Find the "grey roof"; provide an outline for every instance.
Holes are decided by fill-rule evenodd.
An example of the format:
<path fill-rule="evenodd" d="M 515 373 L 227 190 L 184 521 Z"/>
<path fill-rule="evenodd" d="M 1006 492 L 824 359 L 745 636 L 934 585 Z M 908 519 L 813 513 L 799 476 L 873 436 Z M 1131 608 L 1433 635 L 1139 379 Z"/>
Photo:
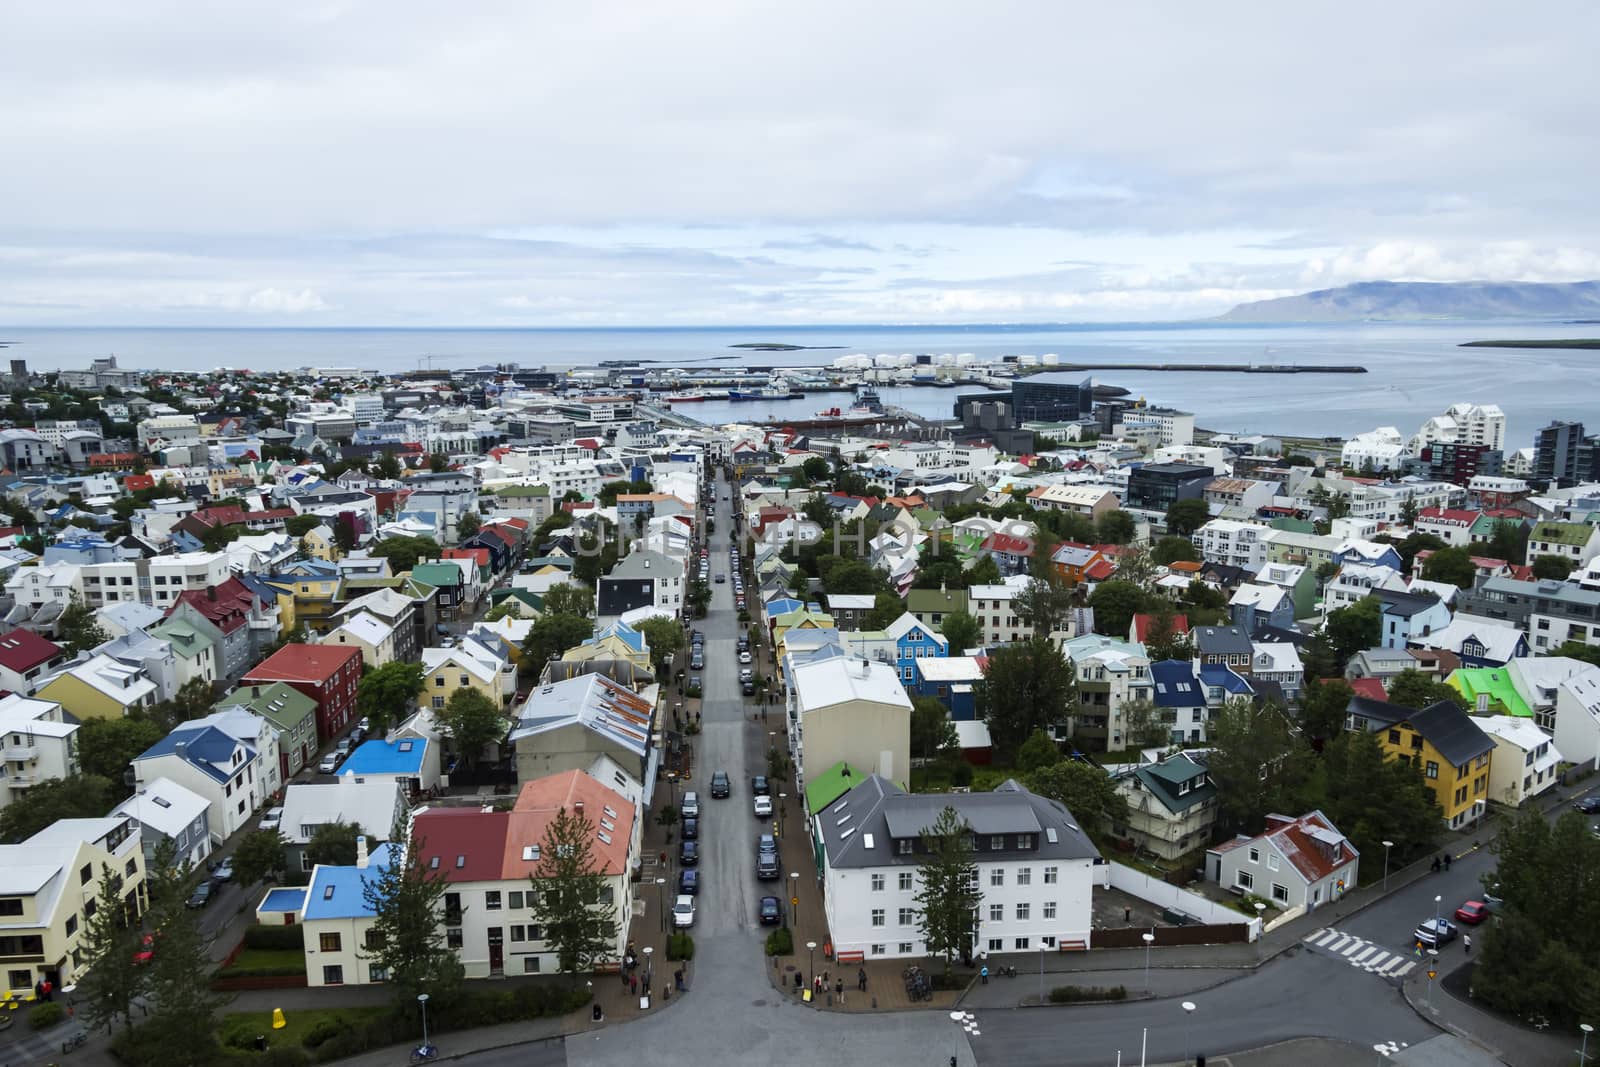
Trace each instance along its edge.
<path fill-rule="evenodd" d="M 1207 768 L 1184 754 L 1179 753 L 1157 763 L 1137 766 L 1128 775 L 1136 778 L 1146 791 L 1155 797 L 1171 812 L 1180 812 L 1215 797 L 1217 789 L 1207 776 Z M 1190 787 L 1185 791 L 1180 789 L 1186 782 Z"/>
<path fill-rule="evenodd" d="M 1382 613 L 1394 615 L 1401 618 L 1409 618 L 1433 607 L 1440 603 L 1439 598 L 1431 595 L 1406 592 L 1395 590 L 1379 590 L 1375 593 L 1383 603 Z"/>
<path fill-rule="evenodd" d="M 1241 626 L 1201 626 L 1193 630 L 1195 646 L 1201 654 L 1237 654 L 1252 655 L 1254 651 L 1253 644 Z"/>
<path fill-rule="evenodd" d="M 1099 854 L 1068 809 L 1057 802 L 1031 793 L 1014 780 L 1007 780 L 991 793 L 910 794 L 881 776 L 872 774 L 816 816 L 829 864 L 837 868 L 860 868 L 891 865 L 915 866 L 924 858 L 916 854 L 902 854 L 892 845 L 895 838 L 914 838 L 934 824 L 945 806 L 953 807 L 976 835 L 1034 833 L 1038 847 L 1030 851 L 1009 850 L 1002 853 L 979 852 L 977 858 L 1099 859 Z"/>
<path fill-rule="evenodd" d="M 1449 700 L 1443 700 L 1420 710 L 1369 698 L 1353 697 L 1347 706 L 1347 713 L 1369 719 L 1369 729 L 1374 730 L 1402 721 L 1407 722 L 1453 766 L 1459 766 L 1494 749 L 1495 743 L 1460 706 Z"/>

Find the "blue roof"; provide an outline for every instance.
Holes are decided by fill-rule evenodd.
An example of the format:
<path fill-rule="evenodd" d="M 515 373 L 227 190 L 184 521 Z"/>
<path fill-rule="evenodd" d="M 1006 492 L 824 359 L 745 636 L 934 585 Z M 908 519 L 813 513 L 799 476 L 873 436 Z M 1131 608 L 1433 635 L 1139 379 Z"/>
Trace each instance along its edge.
<path fill-rule="evenodd" d="M 1168 660 L 1152 663 L 1150 667 L 1152 679 L 1155 684 L 1154 703 L 1160 707 L 1199 707 L 1205 704 L 1204 693 L 1194 676 L 1191 662 L 1184 660 Z"/>
<path fill-rule="evenodd" d="M 789 598 L 779 598 L 767 603 L 765 610 L 768 617 L 774 617 L 805 607 L 804 603 L 798 600 Z"/>
<path fill-rule="evenodd" d="M 315 868 L 311 884 L 304 890 L 305 900 L 302 921 L 367 917 L 374 914 L 365 901 L 365 887 L 391 862 L 390 845 L 384 845 L 372 850 L 367 869 L 350 866 L 319 866 Z"/>
<path fill-rule="evenodd" d="M 645 651 L 645 643 L 643 634 L 618 619 L 597 632 L 595 636 L 582 644 L 594 644 L 608 636 L 615 636 L 621 640 L 632 650 L 641 653 Z"/>
<path fill-rule="evenodd" d="M 285 887 L 270 890 L 257 910 L 273 912 L 300 912 L 305 902 L 308 890 L 304 887 Z"/>
<path fill-rule="evenodd" d="M 176 728 L 136 758 L 143 759 L 176 754 L 176 745 L 183 742 L 186 746 L 184 758 L 215 780 L 221 782 L 227 781 L 231 775 L 216 768 L 214 764 L 227 764 L 240 742 L 210 725 L 202 727 Z"/>
<path fill-rule="evenodd" d="M 1200 679 L 1207 686 L 1222 686 L 1228 693 L 1248 695 L 1253 692 L 1247 680 L 1223 664 L 1207 664 L 1200 667 Z"/>
<path fill-rule="evenodd" d="M 421 738 L 403 738 L 392 741 L 377 739 L 367 741 L 355 748 L 340 769 L 340 775 L 390 774 L 415 775 L 421 772 L 428 742 Z"/>

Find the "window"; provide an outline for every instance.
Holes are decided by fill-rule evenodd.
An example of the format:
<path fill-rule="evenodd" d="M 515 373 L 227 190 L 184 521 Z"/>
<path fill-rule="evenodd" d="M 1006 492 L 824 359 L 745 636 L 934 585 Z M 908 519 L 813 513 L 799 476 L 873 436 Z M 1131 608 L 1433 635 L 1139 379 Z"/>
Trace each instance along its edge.
<path fill-rule="evenodd" d="M 1044 869 L 1044 884 L 1057 884 L 1058 880 L 1058 868 L 1055 866 L 1046 866 Z"/>
<path fill-rule="evenodd" d="M 93 874 L 92 864 L 86 864 L 80 870 L 80 884 L 87 884 L 92 880 Z M 30 983 L 23 983 L 24 987 Z"/>
<path fill-rule="evenodd" d="M 341 935 L 336 932 L 324 932 L 319 935 L 319 945 L 320 951 L 327 952 L 336 952 L 341 951 Z"/>
<path fill-rule="evenodd" d="M 1239 871 L 1236 874 L 1236 885 L 1248 890 L 1253 888 L 1253 877 L 1249 872 Z"/>
<path fill-rule="evenodd" d="M 914 887 L 914 875 L 909 872 L 901 872 L 898 876 L 898 889 L 901 891 L 911 891 Z"/>
<path fill-rule="evenodd" d="M 874 927 L 883 927 L 886 923 L 886 909 L 871 909 L 871 925 Z"/>
<path fill-rule="evenodd" d="M 1280 902 L 1287 902 L 1289 898 L 1288 889 L 1284 886 L 1274 882 L 1271 887 L 1272 900 Z"/>
<path fill-rule="evenodd" d="M 880 892 L 884 891 L 886 884 L 886 876 L 882 874 L 872 874 L 870 880 L 872 892 Z"/>
<path fill-rule="evenodd" d="M 465 687 L 470 684 L 468 675 L 462 673 L 459 677 L 459 686 Z"/>
<path fill-rule="evenodd" d="M 1425 777 L 1432 779 L 1437 779 L 1439 775 L 1439 764 L 1435 761 L 1430 760 L 1426 762 L 1425 769 Z"/>
<path fill-rule="evenodd" d="M 1046 920 L 1054 920 L 1057 916 L 1057 903 L 1054 901 L 1048 901 L 1043 903 L 1042 908 L 1042 918 Z"/>
<path fill-rule="evenodd" d="M 78 927 L 78 921 L 76 915 L 69 915 L 66 920 L 65 925 L 65 933 L 70 938 L 76 931 Z"/>
<path fill-rule="evenodd" d="M 500 891 L 486 891 L 485 896 L 485 906 L 487 910 L 500 910 L 502 906 L 502 895 Z"/>
<path fill-rule="evenodd" d="M 540 958 L 535 955 L 523 957 L 523 969 L 524 973 L 539 973 L 540 969 Z"/>
<path fill-rule="evenodd" d="M 991 835 L 989 841 L 989 846 L 990 850 L 1002 850 L 1004 847 L 1005 835 Z"/>
<path fill-rule="evenodd" d="M 1267 866 L 1270 871 L 1277 871 L 1279 868 L 1279 859 L 1276 853 L 1269 853 L 1267 857 Z"/>
<path fill-rule="evenodd" d="M 510 909 L 519 910 L 524 907 L 524 895 L 523 891 L 509 891 L 507 905 Z"/>
<path fill-rule="evenodd" d="M 913 841 L 910 838 L 902 839 L 897 842 L 898 853 L 902 855 L 908 855 L 912 853 L 913 849 Z"/>
<path fill-rule="evenodd" d="M 1027 921 L 1030 917 L 1031 905 L 1028 903 L 1019 903 L 1015 905 L 1016 919 L 1019 921 Z"/>
<path fill-rule="evenodd" d="M 1042 936 L 1040 939 L 1041 945 L 1047 948 L 1054 948 L 1056 945 L 1056 939 L 1052 936 Z"/>
<path fill-rule="evenodd" d="M 442 674 L 434 677 L 435 688 L 444 688 L 446 683 L 444 676 Z"/>
<path fill-rule="evenodd" d="M 989 920 L 993 922 L 1001 922 L 1004 918 L 1004 906 L 1001 904 L 991 904 L 989 907 Z"/>
<path fill-rule="evenodd" d="M 323 966 L 323 981 L 324 985 L 343 985 L 342 967 L 337 965 Z"/>
<path fill-rule="evenodd" d="M 880 956 L 885 954 L 886 946 L 881 943 L 875 943 L 870 946 L 870 953 L 875 956 Z"/>
<path fill-rule="evenodd" d="M 24 908 L 23 899 L 13 897 L 0 899 L 0 916 L 19 916 L 23 914 Z"/>
<path fill-rule="evenodd" d="M 897 944 L 897 953 L 901 955 L 910 955 L 914 953 L 914 942 L 901 942 Z"/>
<path fill-rule="evenodd" d="M 1003 951 L 1003 938 L 990 938 L 987 942 L 987 951 L 998 952 Z"/>
<path fill-rule="evenodd" d="M 384 943 L 384 936 L 382 932 L 375 928 L 369 928 L 365 931 L 363 948 L 370 951 L 375 951 L 382 948 Z"/>
<path fill-rule="evenodd" d="M 453 949 L 459 949 L 463 947 L 463 937 L 461 928 L 457 927 L 448 927 L 446 931 L 447 947 Z"/>
<path fill-rule="evenodd" d="M 369 967 L 369 978 L 372 983 L 382 983 L 387 981 L 389 974 L 388 969 L 377 965 L 373 965 Z"/>
<path fill-rule="evenodd" d="M 1258 847 L 1251 846 L 1248 851 L 1248 858 L 1250 863 L 1260 863 L 1260 852 Z"/>
<path fill-rule="evenodd" d="M 1002 887 L 1005 883 L 1004 869 L 997 868 L 990 871 L 990 885 L 993 887 Z"/>
<path fill-rule="evenodd" d="M 509 927 L 509 938 L 512 943 L 520 943 L 526 940 L 525 936 L 526 928 L 522 925 L 513 925 Z"/>
<path fill-rule="evenodd" d="M 1401 741 L 1400 732 L 1392 729 L 1388 731 L 1388 739 L 1390 743 L 1398 745 Z"/>
<path fill-rule="evenodd" d="M 898 911 L 898 923 L 902 926 L 911 926 L 916 924 L 916 913 L 914 908 L 900 908 Z"/>
<path fill-rule="evenodd" d="M 128 877 L 135 877 L 138 873 L 138 866 L 137 857 L 129 859 L 125 867 L 125 872 Z"/>
<path fill-rule="evenodd" d="M 434 710 L 442 710 L 445 706 L 445 701 L 443 697 L 439 696 L 434 696 L 431 700 L 431 705 Z"/>
<path fill-rule="evenodd" d="M 1031 884 L 1031 868 L 1024 867 L 1017 870 L 1016 875 L 1016 884 L 1019 886 L 1027 886 Z"/>

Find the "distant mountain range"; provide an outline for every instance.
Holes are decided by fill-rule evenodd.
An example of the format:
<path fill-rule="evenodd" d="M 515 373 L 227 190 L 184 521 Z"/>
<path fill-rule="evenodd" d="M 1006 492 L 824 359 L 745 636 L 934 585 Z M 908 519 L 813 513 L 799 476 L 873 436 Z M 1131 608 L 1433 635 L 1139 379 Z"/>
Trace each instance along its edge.
<path fill-rule="evenodd" d="M 1600 280 L 1571 283 L 1496 283 L 1492 282 L 1424 283 L 1378 281 L 1360 283 L 1293 296 L 1241 304 L 1215 320 L 1238 322 L 1320 322 L 1527 318 L 1550 319 L 1600 319 Z"/>

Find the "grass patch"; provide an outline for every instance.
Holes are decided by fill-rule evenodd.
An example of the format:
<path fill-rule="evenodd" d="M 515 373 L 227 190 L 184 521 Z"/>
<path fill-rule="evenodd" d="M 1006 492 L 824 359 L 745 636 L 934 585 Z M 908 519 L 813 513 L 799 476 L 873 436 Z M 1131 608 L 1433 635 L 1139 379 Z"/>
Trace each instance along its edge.
<path fill-rule="evenodd" d="M 1126 1000 L 1127 990 L 1124 986 L 1104 987 L 1069 986 L 1054 987 L 1049 994 L 1049 1000 L 1053 1003 L 1073 1003 L 1115 1001 Z"/>
<path fill-rule="evenodd" d="M 270 1048 L 305 1048 L 305 1037 L 314 1033 L 321 1035 L 358 1029 L 384 1016 L 391 1009 L 376 1006 L 293 1010 L 285 1012 L 286 1027 L 281 1030 L 273 1031 L 271 1011 L 225 1013 L 220 1018 L 218 1033 L 222 1044 L 233 1048 L 253 1049 L 256 1035 L 266 1035 Z"/>
<path fill-rule="evenodd" d="M 229 969 L 251 970 L 261 968 L 304 967 L 305 957 L 302 950 L 288 949 L 265 949 L 245 948 L 236 959 Z"/>

